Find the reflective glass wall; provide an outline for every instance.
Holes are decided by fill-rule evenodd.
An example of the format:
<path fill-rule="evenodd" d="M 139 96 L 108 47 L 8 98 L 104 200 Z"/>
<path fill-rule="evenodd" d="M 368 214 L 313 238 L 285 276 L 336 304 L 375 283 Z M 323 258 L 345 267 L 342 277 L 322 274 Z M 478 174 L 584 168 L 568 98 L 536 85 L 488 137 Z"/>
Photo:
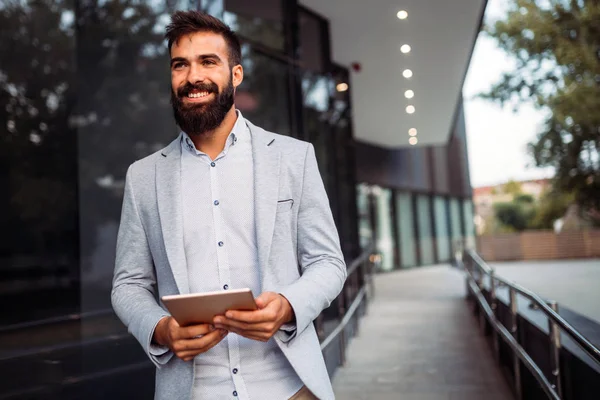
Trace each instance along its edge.
<path fill-rule="evenodd" d="M 472 248 L 476 245 L 473 228 L 472 201 L 439 195 L 430 195 L 360 183 L 358 187 L 358 200 L 360 219 L 361 243 L 367 243 L 371 238 L 376 244 L 376 248 L 381 257 L 380 271 L 385 271 L 451 262 L 454 249 L 466 246 Z M 470 231 L 463 230 L 463 226 L 470 227 Z"/>
<path fill-rule="evenodd" d="M 169 63 L 163 34 L 172 12 L 178 9 L 204 9 L 228 23 L 241 35 L 245 78 L 236 95 L 236 103 L 246 118 L 268 130 L 313 142 L 347 260 L 360 254 L 355 173 L 349 91 L 339 89 L 341 84 L 349 85 L 348 71 L 329 62 L 328 22 L 290 0 L 160 0 L 156 1 L 10 0 L 0 4 L 0 186 L 0 272 L 0 302 L 11 307 L 0 307 L 0 398 L 21 399 L 63 399 L 152 398 L 154 367 L 111 310 L 110 291 L 125 174 L 129 164 L 167 145 L 179 133 L 171 117 Z M 336 303 L 326 312 L 326 318 L 336 319 Z"/>

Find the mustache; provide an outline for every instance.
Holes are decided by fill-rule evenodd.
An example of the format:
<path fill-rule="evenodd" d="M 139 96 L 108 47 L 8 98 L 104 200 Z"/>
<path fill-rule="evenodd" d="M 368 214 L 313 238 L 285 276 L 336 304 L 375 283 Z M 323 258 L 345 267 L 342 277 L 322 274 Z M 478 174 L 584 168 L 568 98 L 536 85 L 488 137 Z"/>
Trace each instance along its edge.
<path fill-rule="evenodd" d="M 205 91 L 209 93 L 219 93 L 218 86 L 214 83 L 202 83 L 192 84 L 188 81 L 185 85 L 177 89 L 177 96 L 181 98 L 182 97 L 187 97 L 190 93 L 190 92 L 194 90 L 199 91 Z"/>

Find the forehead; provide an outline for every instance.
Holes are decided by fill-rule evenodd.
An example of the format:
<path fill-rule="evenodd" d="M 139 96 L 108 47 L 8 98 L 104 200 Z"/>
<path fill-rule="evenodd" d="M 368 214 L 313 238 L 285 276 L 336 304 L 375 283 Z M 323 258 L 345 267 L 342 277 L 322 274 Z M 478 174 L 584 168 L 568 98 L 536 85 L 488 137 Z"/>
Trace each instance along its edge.
<path fill-rule="evenodd" d="M 206 54 L 216 54 L 224 60 L 227 60 L 228 51 L 228 47 L 222 35 L 211 32 L 197 32 L 185 35 L 184 35 L 175 42 L 173 42 L 171 49 L 171 58 L 178 57 L 191 58 Z"/>

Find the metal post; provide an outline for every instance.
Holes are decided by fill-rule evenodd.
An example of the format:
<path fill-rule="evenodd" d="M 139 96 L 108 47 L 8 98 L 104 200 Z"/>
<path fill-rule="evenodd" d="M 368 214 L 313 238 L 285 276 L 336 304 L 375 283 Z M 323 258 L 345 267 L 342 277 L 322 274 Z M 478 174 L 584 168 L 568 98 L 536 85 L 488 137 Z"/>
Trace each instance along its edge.
<path fill-rule="evenodd" d="M 516 290 L 509 286 L 510 309 L 511 317 L 511 323 L 510 330 L 514 338 L 519 342 L 518 333 L 518 311 L 516 294 Z M 513 362 L 514 382 L 515 392 L 517 400 L 521 400 L 522 398 L 521 376 L 520 367 L 520 361 L 518 356 L 516 352 L 513 352 Z"/>
<path fill-rule="evenodd" d="M 481 266 L 477 265 L 477 273 L 476 282 L 479 289 L 482 294 L 483 294 L 483 289 L 484 287 L 483 282 L 483 278 L 484 274 L 481 268 Z M 485 319 L 484 312 L 479 306 L 478 311 L 479 323 L 480 329 L 482 329 L 485 333 Z M 475 263 L 474 259 L 473 262 Z"/>
<path fill-rule="evenodd" d="M 562 398 L 561 371 L 560 373 L 560 354 L 561 344 L 560 329 L 557 323 L 553 319 L 549 318 L 548 320 L 549 324 L 550 354 L 552 373 L 553 387 L 560 398 Z M 557 301 L 549 301 L 548 304 L 558 315 L 559 310 Z"/>
<path fill-rule="evenodd" d="M 470 260 L 465 254 L 462 258 L 462 264 L 465 271 L 465 286 L 466 300 L 471 300 L 472 297 L 470 291 L 470 284 L 469 286 L 470 279 L 470 275 L 471 271 L 470 266 Z"/>
<path fill-rule="evenodd" d="M 490 287 L 491 307 L 495 318 L 498 319 L 498 307 L 496 293 L 496 288 L 495 271 L 493 268 L 490 272 Z M 490 326 L 492 333 L 493 337 L 494 353 L 497 361 L 499 362 L 500 358 L 499 339 L 497 331 Z"/>
<path fill-rule="evenodd" d="M 349 304 L 350 297 L 348 293 L 349 290 L 352 291 L 353 281 L 352 276 L 350 281 L 347 280 L 343 288 L 343 290 L 340 296 L 338 296 L 338 311 L 340 323 L 342 321 L 345 315 L 346 311 L 346 304 Z M 346 345 L 345 328 L 341 330 L 339 337 L 340 355 L 340 363 L 342 366 L 345 365 L 345 353 Z"/>

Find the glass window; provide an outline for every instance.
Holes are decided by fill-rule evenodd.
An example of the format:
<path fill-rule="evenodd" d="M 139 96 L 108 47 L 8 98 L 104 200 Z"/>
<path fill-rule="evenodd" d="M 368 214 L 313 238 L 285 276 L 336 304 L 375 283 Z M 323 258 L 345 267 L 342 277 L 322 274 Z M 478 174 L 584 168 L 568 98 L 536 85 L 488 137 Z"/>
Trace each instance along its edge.
<path fill-rule="evenodd" d="M 452 198 L 450 201 L 450 207 L 451 229 L 451 238 L 452 250 L 453 254 L 458 250 L 462 250 L 462 238 L 461 217 L 459 200 L 456 198 Z"/>
<path fill-rule="evenodd" d="M 301 9 L 299 13 L 299 25 L 300 43 L 299 56 L 302 67 L 308 69 L 320 72 L 325 72 L 325 53 L 323 48 L 324 42 L 323 42 L 325 23 L 322 19 L 305 10 Z"/>
<path fill-rule="evenodd" d="M 225 9 L 223 15 L 223 21 L 231 27 L 239 36 L 258 42 L 275 49 L 283 51 L 285 46 L 285 40 L 282 7 L 282 0 L 225 0 Z"/>
<path fill-rule="evenodd" d="M 305 134 L 309 141 L 314 145 L 316 154 L 319 164 L 319 169 L 332 204 L 334 205 L 331 196 L 335 194 L 335 182 L 333 173 L 334 169 L 333 164 L 334 161 L 332 153 L 333 144 L 332 137 L 332 128 L 327 118 L 327 112 L 329 109 L 331 88 L 333 84 L 330 78 L 312 73 L 307 71 L 302 75 L 302 90 L 304 102 L 304 110 L 303 108 Z M 336 213 L 335 208 L 332 212 Z"/>
<path fill-rule="evenodd" d="M 289 101 L 290 97 L 288 83 L 288 67 L 281 62 L 255 51 L 245 44 L 242 48 L 242 62 L 244 69 L 244 79 L 241 85 L 236 90 L 236 107 L 253 123 L 267 130 L 284 135 L 291 135 Z"/>
<path fill-rule="evenodd" d="M 377 249 L 380 253 L 382 257 L 380 268 L 385 271 L 391 271 L 394 267 L 394 250 L 395 242 L 392 223 L 391 196 L 391 190 L 373 186 L 373 193 L 375 197 L 376 205 Z"/>
<path fill-rule="evenodd" d="M 462 204 L 463 206 L 463 211 L 465 231 L 465 244 L 467 248 L 471 249 L 475 249 L 476 244 L 475 241 L 475 236 L 474 213 L 473 204 L 471 200 L 464 200 Z"/>
<path fill-rule="evenodd" d="M 370 190 L 369 186 L 365 184 L 359 184 L 357 188 L 357 203 L 359 223 L 359 241 L 361 250 L 365 250 L 373 241 L 372 218 L 370 206 L 370 198 L 369 194 Z"/>
<path fill-rule="evenodd" d="M 447 211 L 445 198 L 437 195 L 434 199 L 434 210 L 436 233 L 436 243 L 438 259 L 439 262 L 446 262 L 450 260 L 451 253 Z"/>
<path fill-rule="evenodd" d="M 0 286 L 0 327 L 4 328 L 19 323 L 37 321 L 79 312 L 79 270 L 77 174 L 77 131 L 71 122 L 76 83 L 74 53 L 76 44 L 74 34 L 74 12 L 69 3 L 60 3 L 53 7 L 44 2 L 10 2 L 0 8 L 0 139 L 0 256 L 2 279 Z M 49 340 L 26 335 L 33 332 L 28 331 L 20 337 L 16 335 L 10 344 L 0 339 L 0 358 L 6 355 L 5 351 L 17 352 L 30 346 L 36 346 Z M 2 377 L 3 385 L 12 383 Z"/>
<path fill-rule="evenodd" d="M 396 222 L 399 233 L 400 259 L 402 268 L 411 267 L 417 265 L 414 229 L 414 215 L 412 203 L 412 197 L 410 193 L 396 193 Z"/>
<path fill-rule="evenodd" d="M 422 195 L 417 195 L 417 217 L 419 236 L 420 261 L 422 265 L 429 265 L 435 263 L 432 230 L 431 222 L 430 199 L 428 196 Z"/>

